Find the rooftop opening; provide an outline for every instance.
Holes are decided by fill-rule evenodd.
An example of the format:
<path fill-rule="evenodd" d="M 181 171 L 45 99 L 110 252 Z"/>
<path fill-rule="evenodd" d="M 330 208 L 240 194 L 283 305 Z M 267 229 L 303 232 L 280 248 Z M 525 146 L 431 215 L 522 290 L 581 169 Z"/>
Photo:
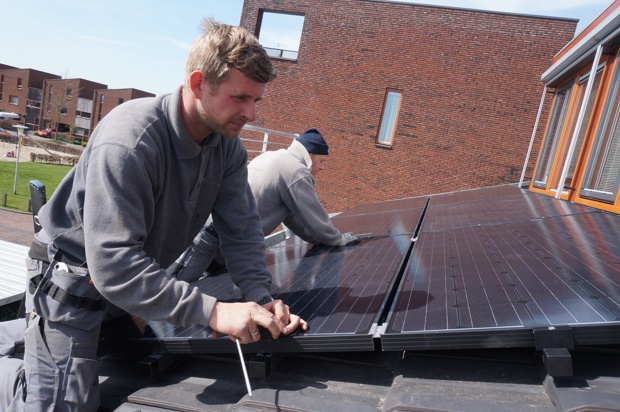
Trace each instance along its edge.
<path fill-rule="evenodd" d="M 281 12 L 271 12 L 263 11 L 261 16 L 260 31 L 258 37 L 260 42 L 266 50 L 270 57 L 288 60 L 297 60 L 303 27 L 304 19 L 303 15 Z"/>

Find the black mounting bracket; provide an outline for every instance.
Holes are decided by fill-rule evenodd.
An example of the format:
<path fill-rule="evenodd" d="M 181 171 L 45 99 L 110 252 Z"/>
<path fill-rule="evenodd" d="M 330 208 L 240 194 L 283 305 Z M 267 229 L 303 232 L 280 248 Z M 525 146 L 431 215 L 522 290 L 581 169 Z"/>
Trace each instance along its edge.
<path fill-rule="evenodd" d="M 533 330 L 536 349 L 542 351 L 543 363 L 549 376 L 573 376 L 572 358 L 569 350 L 574 348 L 572 329 L 567 326 L 558 327 L 551 326 L 546 328 L 538 328 Z"/>

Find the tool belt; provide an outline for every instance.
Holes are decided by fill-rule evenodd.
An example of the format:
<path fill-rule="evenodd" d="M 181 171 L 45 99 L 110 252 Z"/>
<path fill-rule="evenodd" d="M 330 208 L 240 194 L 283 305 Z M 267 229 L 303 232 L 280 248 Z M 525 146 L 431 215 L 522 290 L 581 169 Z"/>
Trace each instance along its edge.
<path fill-rule="evenodd" d="M 52 281 L 49 271 L 59 270 L 58 263 L 64 263 L 67 267 L 68 272 L 70 266 L 77 267 L 86 267 L 85 263 L 81 263 L 70 255 L 59 248 L 51 263 L 48 261 L 47 250 L 47 246 L 35 240 L 32 244 L 29 253 L 29 258 L 38 260 L 42 262 L 40 272 L 35 276 L 31 277 L 28 283 L 29 292 L 32 294 L 38 289 L 56 301 L 77 308 L 81 308 L 93 311 L 103 310 L 105 306 L 105 300 L 95 299 L 83 296 L 79 296 L 64 289 Z M 76 281 L 90 282 L 86 277 L 82 280 Z"/>

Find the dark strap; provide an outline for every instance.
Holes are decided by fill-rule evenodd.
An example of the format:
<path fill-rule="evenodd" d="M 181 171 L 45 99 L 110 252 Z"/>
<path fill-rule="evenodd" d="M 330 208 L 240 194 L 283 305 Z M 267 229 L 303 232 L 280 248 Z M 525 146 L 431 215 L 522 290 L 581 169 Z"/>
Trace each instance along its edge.
<path fill-rule="evenodd" d="M 28 255 L 32 259 L 40 260 L 44 262 L 49 262 L 47 251 L 47 244 L 42 243 L 35 239 L 34 239 L 29 250 Z M 62 249 L 58 248 L 54 258 L 56 261 L 65 263 L 70 266 L 74 266 L 78 267 L 87 268 L 87 263 L 75 257 Z"/>
<path fill-rule="evenodd" d="M 70 266 L 74 266 L 78 267 L 87 268 L 87 264 L 83 261 L 76 258 L 72 255 L 62 249 L 58 249 L 54 257 L 54 260 L 65 263 Z"/>
<path fill-rule="evenodd" d="M 208 233 L 218 239 L 219 239 L 219 236 L 214 227 L 213 223 L 212 223 L 204 230 Z"/>
<path fill-rule="evenodd" d="M 82 308 L 93 311 L 103 310 L 105 302 L 104 300 L 97 300 L 86 297 L 75 295 L 61 288 L 51 280 L 42 275 L 38 275 L 31 278 L 29 284 L 29 290 L 32 295 L 38 287 L 41 291 L 45 293 L 53 299 L 61 303 L 78 308 Z"/>

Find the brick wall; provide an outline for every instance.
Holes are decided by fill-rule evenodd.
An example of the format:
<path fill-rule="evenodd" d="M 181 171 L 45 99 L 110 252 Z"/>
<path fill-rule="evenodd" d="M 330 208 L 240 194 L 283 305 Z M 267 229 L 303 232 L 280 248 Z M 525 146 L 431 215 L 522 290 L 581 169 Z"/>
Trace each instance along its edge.
<path fill-rule="evenodd" d="M 341 211 L 363 203 L 514 182 L 519 180 L 536 117 L 543 88 L 540 76 L 550 66 L 553 56 L 573 37 L 577 21 L 366 0 L 245 0 L 241 24 L 254 33 L 261 9 L 304 14 L 304 27 L 297 61 L 275 60 L 279 77 L 267 87 L 265 98 L 260 104 L 255 125 L 298 134 L 310 127 L 317 127 L 329 141 L 331 152 L 327 168 L 316 180 L 319 196 L 329 212 Z M 398 89 L 402 94 L 402 104 L 392 148 L 377 147 L 375 141 L 387 88 Z M 532 165 L 536 157 L 534 152 L 529 159 Z M 539 125 L 538 134 L 542 133 L 545 125 Z"/>
<path fill-rule="evenodd" d="M 43 89 L 43 97 L 41 121 L 42 125 L 46 120 L 49 121 L 56 127 L 58 122 L 62 124 L 67 125 L 75 123 L 77 111 L 78 98 L 80 97 L 88 99 L 92 99 L 96 89 L 107 88 L 107 85 L 83 79 L 76 78 L 70 79 L 46 80 Z M 48 111 L 50 100 L 50 96 L 49 91 L 51 87 L 53 95 L 51 102 L 57 104 L 64 103 L 67 108 L 66 114 L 58 116 L 58 113 L 52 108 Z M 68 88 L 72 90 L 72 95 L 70 99 L 64 97 Z"/>
<path fill-rule="evenodd" d="M 32 121 L 38 119 L 40 113 L 35 108 L 33 113 L 39 113 L 33 116 L 34 120 L 26 115 L 29 110 L 27 107 L 29 88 L 42 89 L 43 85 L 45 79 L 57 79 L 61 77 L 59 76 L 31 69 L 12 69 L 8 66 L 0 64 L 0 78 L 3 82 L 0 85 L 0 111 L 5 111 L 19 113 L 22 117 L 22 122 L 26 120 Z M 14 96 L 18 97 L 18 105 L 10 104 L 10 96 Z M 36 129 L 38 125 L 28 123 L 27 126 Z M 21 79 L 22 83 L 21 89 L 18 86 L 18 79 Z M 2 67 L 8 67 L 3 70 Z"/>
<path fill-rule="evenodd" d="M 100 121 L 100 117 L 102 119 L 113 109 L 123 102 L 138 98 L 149 97 L 154 97 L 155 94 L 132 88 L 128 88 L 124 89 L 104 89 L 95 91 L 93 99 L 93 110 L 91 118 L 91 132 L 95 128 Z M 100 104 L 101 96 L 104 96 L 103 104 Z"/>

